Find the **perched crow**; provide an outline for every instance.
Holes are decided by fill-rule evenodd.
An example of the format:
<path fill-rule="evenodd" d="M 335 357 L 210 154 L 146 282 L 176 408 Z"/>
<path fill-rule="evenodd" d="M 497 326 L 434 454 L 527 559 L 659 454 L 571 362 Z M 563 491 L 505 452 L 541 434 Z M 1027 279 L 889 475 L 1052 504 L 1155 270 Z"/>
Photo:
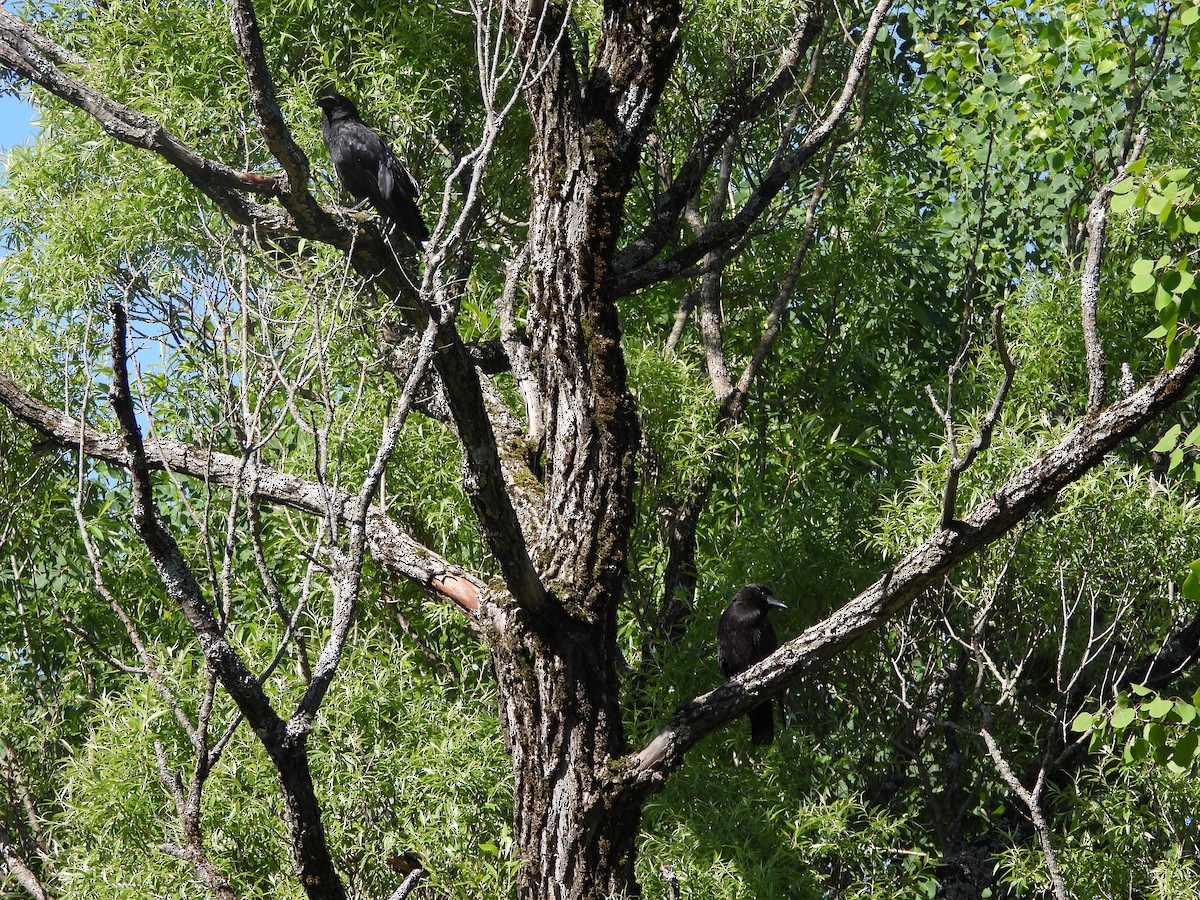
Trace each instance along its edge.
<path fill-rule="evenodd" d="M 769 588 L 760 584 L 750 584 L 738 591 L 722 615 L 718 625 L 717 638 L 718 665 L 727 679 L 737 675 L 764 659 L 778 647 L 777 637 L 766 615 L 771 607 L 788 608 L 772 594 Z M 748 712 L 753 743 L 764 745 L 772 743 L 774 730 L 772 701 L 768 699 Z"/>
<path fill-rule="evenodd" d="M 334 93 L 316 101 L 322 110 L 322 135 L 339 180 L 357 201 L 369 200 L 376 210 L 402 230 L 419 246 L 429 239 L 430 234 L 415 202 L 420 193 L 418 184 L 376 131 L 363 123 L 353 102 L 340 94 Z"/>

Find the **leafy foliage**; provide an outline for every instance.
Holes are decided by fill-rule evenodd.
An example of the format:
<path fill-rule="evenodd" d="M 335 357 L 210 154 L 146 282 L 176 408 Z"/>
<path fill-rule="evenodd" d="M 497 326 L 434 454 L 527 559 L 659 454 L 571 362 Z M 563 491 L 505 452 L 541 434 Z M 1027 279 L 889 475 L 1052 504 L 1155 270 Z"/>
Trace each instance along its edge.
<path fill-rule="evenodd" d="M 953 392 L 954 427 L 964 445 L 975 436 L 998 382 L 999 360 L 983 339 L 980 310 L 1003 300 L 1018 376 L 991 447 L 965 475 L 957 506 L 967 510 L 1053 442 L 1080 412 L 1086 387 L 1076 279 L 1089 200 L 1111 180 L 1110 248 L 1102 278 L 1101 326 L 1111 363 L 1145 379 L 1195 343 L 1198 210 L 1194 130 L 1176 127 L 1195 111 L 1200 5 L 1162 7 L 1026 0 L 974 5 L 951 1 L 902 12 L 883 41 L 862 129 L 833 153 L 802 279 L 742 422 L 719 420 L 703 340 L 692 325 L 667 338 L 693 278 L 666 282 L 622 301 L 626 356 L 643 436 L 622 650 L 632 670 L 631 740 L 648 739 L 680 703 L 720 682 L 711 648 L 715 617 L 741 582 L 769 581 L 792 608 L 779 619 L 785 639 L 816 622 L 937 528 L 948 460 L 926 385 L 940 397 L 964 333 L 967 361 Z M 1183 475 L 1200 476 L 1195 415 L 1186 409 L 1035 515 L 1020 535 L 955 571 L 910 614 L 789 691 L 790 725 L 761 757 L 734 727 L 700 746 L 644 812 L 639 874 L 649 896 L 666 896 L 673 877 L 690 897 L 932 897 L 969 842 L 1020 833 L 1025 821 L 978 735 L 988 721 L 1017 772 L 1037 766 L 1073 717 L 1097 762 L 1054 790 L 1055 850 L 1075 895 L 1194 895 L 1196 704 L 1131 690 L 1081 712 L 1081 691 L 1110 692 L 1123 669 L 1168 641 L 1195 613 L 1196 509 Z M 348 275 L 342 255 L 318 246 L 259 247 L 215 214 L 171 166 L 103 135 L 91 118 L 39 93 L 40 137 L 10 154 L 0 207 L 8 253 L 0 261 L 0 367 L 67 412 L 109 432 L 106 301 L 126 296 L 132 309 L 145 425 L 155 434 L 238 455 L 251 447 L 269 467 L 341 487 L 358 484 L 388 417 L 391 370 L 373 340 L 395 311 Z M 156 848 L 179 840 L 177 815 L 159 767 L 188 773 L 193 748 L 140 666 L 129 635 L 99 586 L 118 599 L 184 710 L 195 716 L 207 691 L 202 659 L 129 526 L 129 493 L 122 471 L 37 447 L 36 437 L 4 413 L 0 425 L 2 494 L 0 776 L 11 799 L 27 793 L 38 829 L 15 801 L 0 816 L 30 857 L 49 859 L 64 896 L 196 897 L 191 867 Z M 368 565 L 365 607 L 310 747 L 337 865 L 357 896 L 387 896 L 409 852 L 425 863 L 438 896 L 492 898 L 509 893 L 520 858 L 513 844 L 511 782 L 488 659 L 455 612 L 427 603 Z M 450 4 L 257 3 L 285 117 L 319 173 L 326 172 L 312 100 L 332 86 L 350 94 L 401 148 L 438 207 L 441 175 L 483 126 L 471 26 Z M 255 124 L 223 5 L 114 1 L 38 5 L 40 24 L 89 59 L 88 83 L 151 114 L 202 153 L 256 173 L 275 167 Z M 258 548 L 226 542 L 230 522 L 250 528 L 245 496 L 161 474 L 155 485 L 167 521 L 228 618 L 228 636 L 284 708 L 305 691 L 294 649 L 275 659 L 288 626 L 272 599 L 272 586 L 310 649 L 326 636 L 333 602 L 319 517 L 256 507 Z M 801 10 L 788 4 L 708 0 L 697 5 L 623 225 L 632 237 L 658 200 L 657 166 L 676 164 L 744 65 L 770 66 Z M 270 762 L 243 724 L 208 778 L 201 818 L 209 852 L 243 897 L 298 898 Z M 463 489 L 458 438 L 433 416 L 408 421 L 380 500 L 408 533 L 464 568 L 494 576 Z M 743 365 L 760 342 L 766 310 L 788 272 L 821 169 L 805 169 L 723 273 L 721 311 L 729 358 Z M 466 340 L 496 339 L 504 258 L 528 215 L 528 121 L 509 123 L 483 189 L 490 199 L 460 322 Z M 663 524 L 697 485 L 712 486 L 696 539 L 697 601 L 676 635 L 644 660 L 671 539 Z M 732 138 L 731 210 L 745 202 L 770 166 L 784 126 L 784 111 Z M 1016 836 L 996 852 L 1005 886 L 1018 897 L 1044 893 L 1046 860 L 1034 841 Z M 1149 129 L 1142 157 L 1117 175 L 1133 112 Z M 577 20 L 582 54 L 604 11 L 583 3 Z M 72 509 L 76 500 L 102 564 L 94 572 Z M 232 728 L 234 706 L 219 693 L 213 721 Z M 833 62 L 812 72 L 827 94 L 836 88 Z M 334 182 L 318 173 L 318 198 L 337 202 Z M 1163 27 L 1169 39 L 1159 61 L 1147 49 Z M 832 40 L 824 58 L 843 64 L 849 50 Z M 496 395 L 515 403 L 514 384 L 499 376 Z M 710 201 L 719 174 L 709 170 L 699 195 Z"/>

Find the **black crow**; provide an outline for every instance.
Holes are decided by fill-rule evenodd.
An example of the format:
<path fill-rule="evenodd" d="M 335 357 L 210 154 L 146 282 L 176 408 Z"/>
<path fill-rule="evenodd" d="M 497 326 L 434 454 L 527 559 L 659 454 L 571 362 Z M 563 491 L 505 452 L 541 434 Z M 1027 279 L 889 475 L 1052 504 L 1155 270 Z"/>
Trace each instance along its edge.
<path fill-rule="evenodd" d="M 415 202 L 420 193 L 418 184 L 376 131 L 364 124 L 353 102 L 340 94 L 334 93 L 316 101 L 322 110 L 322 135 L 338 178 L 352 196 L 359 201 L 368 200 L 377 211 L 397 226 L 420 247 L 429 239 L 430 234 Z"/>
<path fill-rule="evenodd" d="M 771 607 L 787 609 L 765 585 L 751 583 L 738 591 L 722 615 L 718 625 L 717 638 L 718 663 L 722 673 L 728 678 L 732 678 L 766 657 L 778 647 L 777 637 L 767 616 Z M 774 730 L 772 701 L 768 699 L 748 712 L 753 744 L 765 745 L 772 743 Z"/>

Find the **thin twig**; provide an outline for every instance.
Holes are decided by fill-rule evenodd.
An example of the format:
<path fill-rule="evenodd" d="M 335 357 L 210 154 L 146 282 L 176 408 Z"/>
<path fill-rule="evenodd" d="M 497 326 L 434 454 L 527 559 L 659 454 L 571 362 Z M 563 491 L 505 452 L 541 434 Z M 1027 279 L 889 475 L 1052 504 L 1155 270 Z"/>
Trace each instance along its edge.
<path fill-rule="evenodd" d="M 1050 829 L 1041 808 L 1040 797 L 1044 782 L 1045 768 L 1039 769 L 1037 781 L 1032 791 L 1026 789 L 1017 777 L 1004 757 L 997 743 L 985 724 L 979 732 L 995 765 L 1001 776 L 1012 792 L 1025 804 L 1035 831 L 1038 837 L 1050 876 L 1051 886 L 1056 900 L 1070 900 L 1057 860 L 1056 854 L 1050 839 Z"/>

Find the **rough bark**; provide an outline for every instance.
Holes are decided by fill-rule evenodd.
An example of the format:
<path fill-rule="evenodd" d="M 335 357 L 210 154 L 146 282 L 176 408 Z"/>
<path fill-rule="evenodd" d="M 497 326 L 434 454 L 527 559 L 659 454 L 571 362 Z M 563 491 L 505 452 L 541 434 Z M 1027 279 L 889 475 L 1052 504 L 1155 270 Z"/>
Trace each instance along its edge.
<path fill-rule="evenodd" d="M 579 898 L 637 896 L 638 888 L 633 874 L 640 819 L 639 802 L 615 802 L 608 789 L 607 766 L 622 754 L 626 746 L 617 699 L 617 681 L 613 658 L 614 624 L 602 629 L 564 613 L 543 619 L 537 628 L 511 620 L 500 621 L 493 656 L 501 697 L 502 726 L 515 774 L 514 829 L 521 865 L 517 878 L 517 898 Z"/>
<path fill-rule="evenodd" d="M 534 557 L 551 602 L 534 606 L 514 591 L 515 604 L 492 618 L 492 641 L 504 726 L 517 784 L 513 827 L 522 856 L 516 889 L 520 898 L 635 896 L 634 861 L 641 805 L 613 802 L 607 791 L 607 767 L 627 750 L 618 701 L 616 614 L 626 573 L 627 542 L 633 514 L 632 486 L 640 430 L 628 387 L 612 265 L 621 232 L 624 203 L 651 122 L 678 48 L 682 8 L 675 0 L 607 4 L 593 69 L 582 83 L 560 7 L 540 7 L 541 27 L 520 33 L 520 51 L 545 73 L 525 91 L 534 132 L 530 164 L 532 201 L 527 245 L 530 309 L 527 330 L 536 371 L 536 408 L 541 417 L 531 430 L 542 436 L 545 504 Z"/>

